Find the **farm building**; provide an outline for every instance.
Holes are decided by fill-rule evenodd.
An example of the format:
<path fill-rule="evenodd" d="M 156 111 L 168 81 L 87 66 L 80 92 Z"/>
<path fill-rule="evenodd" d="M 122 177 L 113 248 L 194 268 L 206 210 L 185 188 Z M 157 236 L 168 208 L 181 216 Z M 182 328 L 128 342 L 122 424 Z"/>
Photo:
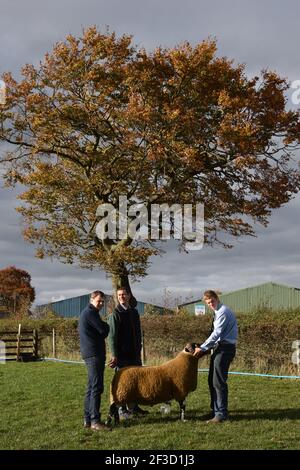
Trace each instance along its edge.
<path fill-rule="evenodd" d="M 8 318 L 9 317 L 8 308 L 4 299 L 0 294 L 0 319 L 4 318 Z"/>
<path fill-rule="evenodd" d="M 62 317 L 78 317 L 83 309 L 89 304 L 90 294 L 86 294 L 80 296 L 52 302 L 50 303 L 37 306 L 36 309 L 38 311 L 48 310 L 53 311 L 58 315 Z M 148 307 L 154 308 L 160 314 L 162 314 L 163 308 L 161 307 L 139 301 L 137 302 L 137 307 L 136 307 L 140 315 L 144 314 Z M 110 312 L 109 308 L 112 296 L 105 294 L 104 304 L 100 313 L 104 315 Z"/>
<path fill-rule="evenodd" d="M 4 318 L 8 318 L 9 316 L 9 312 L 8 314 L 7 309 L 5 306 L 1 306 L 0 304 L 0 319 Z"/>
<path fill-rule="evenodd" d="M 220 298 L 222 302 L 230 307 L 235 313 L 248 313 L 257 309 L 282 310 L 300 308 L 300 289 L 271 282 L 263 284 L 221 294 Z M 202 298 L 188 303 L 179 305 L 178 308 L 187 310 L 190 314 L 196 314 L 207 313 L 209 309 L 202 300 Z"/>

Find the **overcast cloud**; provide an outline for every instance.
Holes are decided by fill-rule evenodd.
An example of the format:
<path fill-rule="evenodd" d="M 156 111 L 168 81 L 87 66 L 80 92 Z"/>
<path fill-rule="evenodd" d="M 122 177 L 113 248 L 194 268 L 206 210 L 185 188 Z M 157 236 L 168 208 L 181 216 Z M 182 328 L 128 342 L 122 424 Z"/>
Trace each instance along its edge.
<path fill-rule="evenodd" d="M 103 30 L 108 26 L 118 34 L 133 34 L 135 44 L 151 49 L 157 46 L 173 46 L 186 40 L 194 44 L 210 36 L 218 38 L 218 54 L 234 59 L 236 63 L 245 63 L 247 74 L 251 77 L 264 68 L 273 69 L 291 81 L 300 79 L 299 46 L 299 30 L 300 4 L 295 0 L 251 0 L 180 0 L 51 0 L 0 0 L 0 74 L 8 70 L 18 77 L 20 68 L 26 63 L 38 64 L 46 52 L 51 50 L 54 44 L 70 33 L 78 36 L 83 29 L 93 24 Z M 299 242 L 299 219 L 300 199 L 298 195 L 293 201 L 273 213 L 268 228 L 257 227 L 257 238 L 245 238 L 235 242 L 235 248 L 226 251 L 221 248 L 206 248 L 187 254 L 179 254 L 174 243 L 165 246 L 167 253 L 162 257 L 155 257 L 147 277 L 132 286 L 138 299 L 160 303 L 165 289 L 171 290 L 172 296 L 184 301 L 188 298 L 200 296 L 205 288 L 217 288 L 223 291 L 233 290 L 265 282 L 272 281 L 300 287 L 299 268 L 300 257 Z M 37 295 L 37 304 L 84 294 L 98 287 L 110 294 L 112 284 L 102 271 L 89 271 L 50 260 L 38 260 L 34 258 L 34 247 L 24 242 L 21 235 L 21 220 L 14 208 L 17 204 L 15 191 L 0 188 L 0 267 L 14 265 L 30 272 Z"/>

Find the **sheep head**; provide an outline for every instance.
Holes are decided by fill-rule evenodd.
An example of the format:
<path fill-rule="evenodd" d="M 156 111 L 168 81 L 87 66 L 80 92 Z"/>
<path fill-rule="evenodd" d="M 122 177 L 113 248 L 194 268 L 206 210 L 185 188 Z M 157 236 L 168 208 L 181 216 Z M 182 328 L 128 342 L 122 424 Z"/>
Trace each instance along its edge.
<path fill-rule="evenodd" d="M 199 348 L 200 346 L 200 344 L 198 343 L 187 343 L 186 347 L 185 345 L 184 351 L 189 353 L 194 354 L 196 347 Z"/>

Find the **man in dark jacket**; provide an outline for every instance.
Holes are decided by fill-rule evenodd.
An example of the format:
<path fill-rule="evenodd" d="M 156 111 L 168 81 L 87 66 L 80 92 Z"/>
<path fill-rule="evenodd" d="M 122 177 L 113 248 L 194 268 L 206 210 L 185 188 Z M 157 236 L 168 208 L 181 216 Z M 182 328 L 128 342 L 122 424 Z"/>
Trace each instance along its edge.
<path fill-rule="evenodd" d="M 142 340 L 139 312 L 134 307 L 130 305 L 131 293 L 125 288 L 121 287 L 117 289 L 117 297 L 119 303 L 109 318 L 110 333 L 109 334 L 108 341 L 112 357 L 109 363 L 110 367 L 118 369 L 129 366 L 142 366 L 141 356 Z M 147 414 L 148 412 L 143 410 L 136 404 L 133 409 L 133 414 Z M 123 407 L 123 413 L 125 413 L 125 409 Z"/>
<path fill-rule="evenodd" d="M 101 395 L 103 392 L 103 383 L 106 354 L 105 349 L 105 339 L 108 335 L 109 331 L 109 327 L 107 323 L 103 322 L 100 317 L 99 311 L 103 304 L 104 300 L 104 294 L 100 291 L 94 291 L 91 295 L 90 300 L 90 304 L 80 313 L 79 326 L 80 346 L 82 357 L 86 363 L 88 375 L 88 381 L 84 405 L 84 427 L 94 430 L 112 430 L 107 426 L 100 422 L 100 413 Z"/>

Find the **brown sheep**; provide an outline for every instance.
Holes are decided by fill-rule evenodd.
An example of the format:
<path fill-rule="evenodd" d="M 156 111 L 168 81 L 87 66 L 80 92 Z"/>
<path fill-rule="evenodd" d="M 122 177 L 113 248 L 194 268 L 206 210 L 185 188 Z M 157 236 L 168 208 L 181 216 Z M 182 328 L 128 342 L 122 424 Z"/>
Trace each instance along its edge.
<path fill-rule="evenodd" d="M 127 403 L 137 403 L 143 405 L 152 405 L 167 402 L 174 399 L 179 403 L 181 420 L 184 421 L 185 407 L 184 401 L 189 392 L 196 390 L 197 386 L 198 368 L 198 359 L 194 355 L 195 347 L 199 347 L 199 344 L 193 343 L 188 343 L 184 349 L 173 359 L 159 366 L 149 366 L 141 367 L 135 366 L 119 369 L 115 374 L 112 380 L 111 387 L 111 402 L 110 411 L 106 423 L 111 424 L 113 416 L 115 420 L 115 424 L 119 423 L 118 407 Z"/>

